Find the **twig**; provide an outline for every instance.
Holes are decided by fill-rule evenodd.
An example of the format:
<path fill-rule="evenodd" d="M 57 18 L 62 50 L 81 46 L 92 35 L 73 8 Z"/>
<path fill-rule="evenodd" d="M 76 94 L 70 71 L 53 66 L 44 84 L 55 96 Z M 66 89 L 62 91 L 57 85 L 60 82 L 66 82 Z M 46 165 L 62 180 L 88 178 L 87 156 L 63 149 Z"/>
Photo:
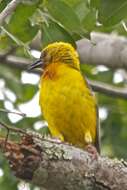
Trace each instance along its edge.
<path fill-rule="evenodd" d="M 21 1 L 22 0 L 12 0 L 1 13 L 0 16 L 0 25 L 2 25 L 6 18 L 8 16 L 14 11 L 17 6 Z"/>
<path fill-rule="evenodd" d="M 3 129 L 3 127 L 7 130 L 7 134 L 5 138 L 4 145 L 3 151 L 4 150 L 6 150 L 6 146 L 8 141 L 9 133 L 11 131 L 18 132 L 24 134 L 26 134 L 24 130 L 11 127 L 1 121 L 0 122 L 0 127 L 2 127 Z"/>
<path fill-rule="evenodd" d="M 116 87 L 112 85 L 107 84 L 102 82 L 96 81 L 88 80 L 90 85 L 94 91 L 105 94 L 105 95 L 112 96 L 118 98 L 120 98 L 127 99 L 127 89 L 125 88 Z M 21 57 L 11 56 L 10 55 L 5 58 L 3 62 L 3 56 L 4 55 L 0 54 L 0 60 L 1 64 L 6 64 L 10 67 L 14 67 L 18 69 L 25 70 L 26 70 L 29 64 L 31 64 L 31 60 L 27 59 Z M 41 74 L 41 72 L 36 70 L 37 71 L 33 70 L 35 71 L 29 71 L 32 73 Z"/>
<path fill-rule="evenodd" d="M 3 127 L 8 130 L 11 131 L 18 132 L 23 134 L 28 135 L 26 131 L 22 129 L 17 128 L 9 126 L 8 125 L 1 121 L 0 122 L 0 127 L 2 127 L 3 129 Z"/>
<path fill-rule="evenodd" d="M 23 117 L 24 117 L 27 115 L 24 113 L 11 111 L 6 109 L 1 109 L 0 107 L 0 112 L 9 113 L 19 115 Z"/>
<path fill-rule="evenodd" d="M 6 148 L 9 136 L 9 131 L 10 133 L 9 129 L 6 128 L 7 132 L 5 139 L 5 141 L 3 150 L 6 150 Z"/>
<path fill-rule="evenodd" d="M 47 142 L 58 144 L 66 144 L 64 145 L 68 144 L 69 146 L 73 146 L 72 145 L 65 142 L 63 142 L 57 139 L 49 138 L 47 137 L 49 136 L 42 136 L 39 134 L 33 131 L 25 131 L 25 130 L 14 127 L 9 126 L 3 122 L 1 120 L 0 123 L 0 127 L 4 128 L 8 131 L 12 131 L 16 133 L 20 133 L 27 136 L 31 136 L 31 137 L 39 139 L 44 141 Z"/>
<path fill-rule="evenodd" d="M 102 93 L 109 96 L 114 96 L 112 97 L 127 99 L 127 88 L 123 88 L 112 86 L 114 85 L 109 85 L 105 83 L 97 81 L 88 80 L 88 81 L 90 85 L 94 91 Z"/>
<path fill-rule="evenodd" d="M 32 63 L 31 60 L 21 57 L 19 57 L 11 55 L 6 56 L 6 53 L 0 53 L 0 64 L 6 65 L 5 64 L 10 67 L 14 67 L 22 70 L 26 70 L 28 66 L 28 65 Z"/>

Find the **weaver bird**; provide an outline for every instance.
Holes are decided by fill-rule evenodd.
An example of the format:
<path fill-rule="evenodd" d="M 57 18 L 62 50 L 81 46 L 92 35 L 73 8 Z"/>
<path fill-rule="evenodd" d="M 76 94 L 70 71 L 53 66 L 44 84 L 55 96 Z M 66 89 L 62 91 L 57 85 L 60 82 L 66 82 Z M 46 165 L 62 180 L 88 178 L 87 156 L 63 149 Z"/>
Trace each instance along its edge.
<path fill-rule="evenodd" d="M 94 95 L 89 86 L 86 80 L 83 76 L 80 70 L 80 64 L 78 54 L 74 48 L 68 43 L 60 42 L 56 42 L 49 45 L 42 50 L 40 59 L 35 62 L 35 63 L 31 65 L 29 69 L 33 69 L 39 67 L 43 68 L 43 73 L 41 77 L 40 84 L 40 98 L 39 102 L 44 116 L 48 123 L 48 126 L 52 136 L 63 141 L 70 143 L 78 147 L 83 148 L 90 144 L 95 146 L 98 152 L 100 151 L 99 144 L 99 137 L 98 114 L 96 101 Z"/>

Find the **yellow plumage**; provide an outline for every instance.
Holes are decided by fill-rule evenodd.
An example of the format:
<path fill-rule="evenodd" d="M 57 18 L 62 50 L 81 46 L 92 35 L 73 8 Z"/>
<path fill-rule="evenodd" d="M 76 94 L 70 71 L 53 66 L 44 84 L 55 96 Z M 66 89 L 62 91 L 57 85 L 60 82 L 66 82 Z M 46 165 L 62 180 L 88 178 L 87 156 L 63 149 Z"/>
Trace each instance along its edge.
<path fill-rule="evenodd" d="M 53 137 L 61 139 L 63 141 L 69 142 L 78 147 L 85 148 L 85 146 L 89 144 L 94 144 L 97 148 L 99 152 L 98 126 L 97 110 L 96 101 L 94 96 L 86 81 L 82 75 L 80 70 L 78 54 L 71 45 L 67 43 L 60 42 L 51 44 L 45 48 L 42 52 L 41 60 L 43 60 L 43 67 L 44 71 L 40 81 L 40 105 L 44 116 L 48 123 L 49 129 Z"/>

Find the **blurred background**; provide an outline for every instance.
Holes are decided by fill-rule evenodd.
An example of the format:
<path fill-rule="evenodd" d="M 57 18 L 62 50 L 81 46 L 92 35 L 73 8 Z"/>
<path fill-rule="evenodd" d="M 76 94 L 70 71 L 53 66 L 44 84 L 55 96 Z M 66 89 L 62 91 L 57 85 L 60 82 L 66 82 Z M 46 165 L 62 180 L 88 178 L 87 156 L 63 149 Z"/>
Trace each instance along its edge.
<path fill-rule="evenodd" d="M 48 133 L 47 124 L 43 117 L 40 113 L 40 109 L 38 101 L 39 79 L 40 77 L 38 73 L 31 73 L 27 72 L 27 64 L 29 64 L 36 59 L 40 57 L 40 53 L 41 49 L 51 42 L 58 41 L 63 41 L 71 43 L 76 48 L 76 42 L 84 38 L 91 40 L 91 32 L 102 32 L 112 34 L 117 36 L 121 35 L 125 37 L 127 36 L 127 30 L 126 26 L 127 20 L 127 0 L 66 0 L 25 0 L 20 2 L 16 8 L 4 21 L 0 26 L 0 121 L 2 121 L 9 125 L 19 128 L 34 130 L 40 133 Z M 127 159 L 127 102 L 125 98 L 123 99 L 118 97 L 110 96 L 100 92 L 96 92 L 96 96 L 99 108 L 99 115 L 101 127 L 101 140 L 102 154 L 112 157 L 122 158 Z M 117 87 L 127 87 L 127 74 L 125 68 L 109 68 L 103 65 L 91 65 L 90 61 L 85 64 L 82 61 L 81 68 L 83 75 L 84 73 L 90 79 L 103 82 L 107 84 L 111 84 Z M 17 180 L 10 172 L 7 162 L 0 152 L 0 190 L 7 190 L 11 189 L 16 190 L 27 190 L 31 189 L 38 190 L 38 188 Z M 1 13 L 11 1 L 9 0 L 0 0 L 0 11 Z M 20 113 L 26 114 L 26 116 L 3 112 L 3 110 L 9 110 Z M 0 128 L 0 137 L 5 136 L 6 131 Z M 12 134 L 12 138 L 19 138 Z"/>

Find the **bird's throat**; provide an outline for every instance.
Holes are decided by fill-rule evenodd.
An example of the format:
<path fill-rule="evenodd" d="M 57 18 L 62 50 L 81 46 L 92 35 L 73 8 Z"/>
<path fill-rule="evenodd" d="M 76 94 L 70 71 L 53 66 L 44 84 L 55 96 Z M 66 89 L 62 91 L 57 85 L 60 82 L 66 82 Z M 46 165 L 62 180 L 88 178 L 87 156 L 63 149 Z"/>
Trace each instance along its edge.
<path fill-rule="evenodd" d="M 59 71 L 59 68 L 60 70 L 61 64 L 59 63 L 52 63 L 48 65 L 45 69 L 43 73 L 43 78 L 49 80 L 53 80 L 57 79 L 59 74 L 58 75 Z"/>

